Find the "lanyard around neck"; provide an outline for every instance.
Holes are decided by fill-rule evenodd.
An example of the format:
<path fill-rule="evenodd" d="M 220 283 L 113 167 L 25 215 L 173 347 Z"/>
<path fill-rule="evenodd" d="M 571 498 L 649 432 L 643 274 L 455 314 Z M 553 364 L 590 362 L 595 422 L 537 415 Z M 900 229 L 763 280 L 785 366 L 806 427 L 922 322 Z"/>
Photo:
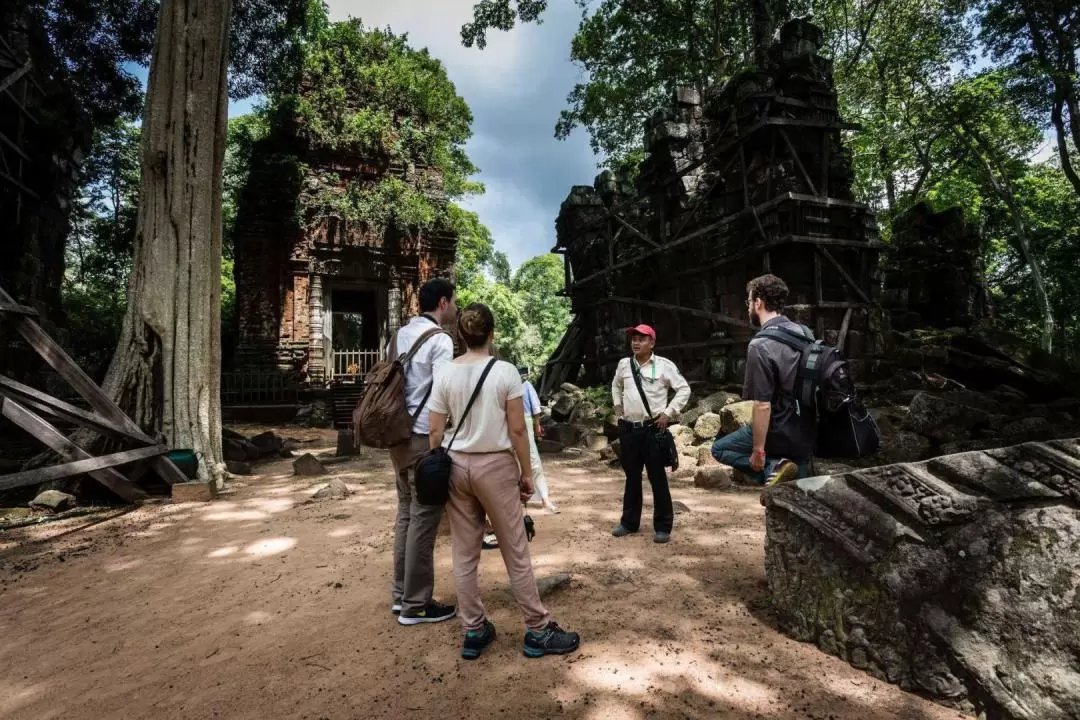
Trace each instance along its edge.
<path fill-rule="evenodd" d="M 651 365 L 651 375 L 650 380 L 655 382 L 656 376 L 656 367 L 655 356 L 652 356 L 649 361 Z M 632 362 L 639 372 L 641 371 L 642 365 L 636 361 L 636 358 L 631 358 Z"/>

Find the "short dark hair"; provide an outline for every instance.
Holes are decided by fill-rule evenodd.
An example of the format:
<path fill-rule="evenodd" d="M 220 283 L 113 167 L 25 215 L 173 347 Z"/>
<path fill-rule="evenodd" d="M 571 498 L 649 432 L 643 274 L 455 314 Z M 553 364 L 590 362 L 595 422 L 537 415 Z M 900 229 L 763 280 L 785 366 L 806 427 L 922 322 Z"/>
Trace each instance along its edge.
<path fill-rule="evenodd" d="M 459 330 L 468 348 L 473 349 L 483 347 L 495 329 L 495 320 L 492 312 L 486 305 L 479 303 L 471 303 L 459 316 Z"/>
<path fill-rule="evenodd" d="M 789 293 L 787 285 L 777 276 L 770 274 L 766 274 L 750 280 L 747 285 L 747 290 L 750 300 L 761 299 L 769 312 L 780 312 L 784 309 Z"/>
<path fill-rule="evenodd" d="M 432 312 L 438 309 L 440 301 L 445 297 L 448 301 L 454 297 L 455 291 L 455 286 L 450 282 L 443 278 L 435 278 L 428 281 L 422 285 L 419 291 L 419 303 L 421 312 Z"/>

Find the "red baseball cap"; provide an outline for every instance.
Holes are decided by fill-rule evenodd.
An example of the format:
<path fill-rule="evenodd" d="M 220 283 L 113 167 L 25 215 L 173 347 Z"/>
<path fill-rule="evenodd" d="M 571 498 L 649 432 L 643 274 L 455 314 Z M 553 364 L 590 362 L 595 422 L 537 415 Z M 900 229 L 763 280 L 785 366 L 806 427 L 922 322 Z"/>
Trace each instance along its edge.
<path fill-rule="evenodd" d="M 649 337 L 656 341 L 656 335 L 655 331 L 650 325 L 640 324 L 636 326 L 628 328 L 626 334 L 629 336 L 637 334 L 644 335 Z"/>

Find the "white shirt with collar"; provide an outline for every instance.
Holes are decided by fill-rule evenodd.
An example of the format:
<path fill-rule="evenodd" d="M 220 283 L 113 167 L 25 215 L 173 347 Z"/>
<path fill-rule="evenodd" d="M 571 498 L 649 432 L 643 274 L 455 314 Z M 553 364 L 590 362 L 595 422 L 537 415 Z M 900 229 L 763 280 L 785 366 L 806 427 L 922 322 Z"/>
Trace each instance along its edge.
<path fill-rule="evenodd" d="M 453 342 L 447 334 L 439 334 L 427 339 L 423 345 L 405 368 L 406 398 L 407 413 L 414 414 L 431 387 L 435 371 L 444 364 L 453 361 Z M 397 358 L 404 357 L 423 334 L 439 326 L 429 318 L 422 315 L 413 318 L 397 332 Z M 414 434 L 425 435 L 430 433 L 430 407 L 426 403 L 423 410 L 419 415 L 413 428 Z M 389 357 L 390 348 L 386 350 Z"/>
<path fill-rule="evenodd" d="M 663 413 L 671 420 L 676 419 L 690 398 L 690 387 L 673 362 L 653 354 L 649 361 L 640 367 L 642 386 L 654 418 Z M 636 364 L 634 358 L 623 358 L 618 364 L 612 386 L 613 407 L 622 409 L 621 417 L 629 421 L 640 422 L 649 419 L 633 376 L 632 362 Z M 669 401 L 669 391 L 674 391 L 674 397 Z"/>

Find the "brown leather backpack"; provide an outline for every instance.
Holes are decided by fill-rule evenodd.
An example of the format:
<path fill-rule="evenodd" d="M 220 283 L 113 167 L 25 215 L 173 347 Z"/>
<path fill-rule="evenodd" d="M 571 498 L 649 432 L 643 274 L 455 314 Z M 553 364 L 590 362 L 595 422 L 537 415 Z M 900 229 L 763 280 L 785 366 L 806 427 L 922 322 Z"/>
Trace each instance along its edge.
<path fill-rule="evenodd" d="M 354 444 L 358 447 L 388 448 L 406 441 L 410 438 L 413 426 L 431 394 L 431 386 L 413 415 L 407 412 L 405 368 L 425 342 L 437 334 L 449 334 L 440 328 L 434 328 L 421 335 L 406 354 L 399 359 L 397 355 L 397 332 L 390 342 L 391 354 L 387 360 L 378 363 L 364 376 L 364 390 L 352 417 Z"/>

